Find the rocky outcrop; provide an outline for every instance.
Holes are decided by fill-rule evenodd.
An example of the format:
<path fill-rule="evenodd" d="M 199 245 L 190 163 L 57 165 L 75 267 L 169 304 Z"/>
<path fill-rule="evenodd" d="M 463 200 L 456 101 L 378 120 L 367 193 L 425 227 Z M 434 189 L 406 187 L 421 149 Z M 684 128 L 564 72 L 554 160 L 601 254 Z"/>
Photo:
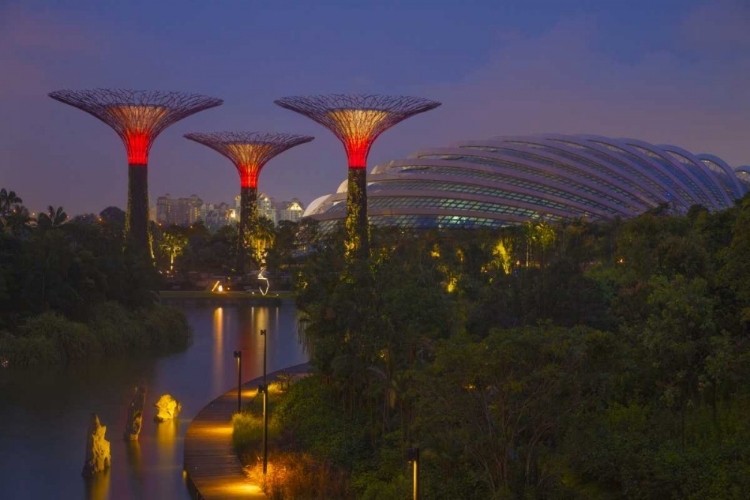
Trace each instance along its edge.
<path fill-rule="evenodd" d="M 87 433 L 86 453 L 84 466 L 82 472 L 83 475 L 89 477 L 105 471 L 110 467 L 111 461 L 110 442 L 105 439 L 106 426 L 102 426 L 96 413 L 92 413 Z"/>
<path fill-rule="evenodd" d="M 155 422 L 163 422 L 177 418 L 181 410 L 181 403 L 168 394 L 165 394 L 160 397 L 155 406 L 158 410 L 158 412 L 154 419 Z"/>
<path fill-rule="evenodd" d="M 129 406 L 124 437 L 127 440 L 137 440 L 142 427 L 143 413 L 145 405 L 146 391 L 146 386 L 145 381 L 141 381 L 135 389 L 135 394 Z"/>

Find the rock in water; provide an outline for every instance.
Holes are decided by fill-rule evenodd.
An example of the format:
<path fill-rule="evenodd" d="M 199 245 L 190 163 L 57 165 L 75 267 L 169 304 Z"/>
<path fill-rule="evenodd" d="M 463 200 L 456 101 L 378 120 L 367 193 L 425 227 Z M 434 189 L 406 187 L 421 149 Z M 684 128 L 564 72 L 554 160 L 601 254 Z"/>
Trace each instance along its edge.
<path fill-rule="evenodd" d="M 129 406 L 124 437 L 127 440 L 137 440 L 142 427 L 143 413 L 145 404 L 146 390 L 146 386 L 145 381 L 141 381 L 135 389 L 135 394 Z"/>
<path fill-rule="evenodd" d="M 181 410 L 181 403 L 168 394 L 165 394 L 160 397 L 155 406 L 158 410 L 158 414 L 154 417 L 155 422 L 163 422 L 177 418 Z"/>
<path fill-rule="evenodd" d="M 109 468 L 111 463 L 110 442 L 105 439 L 106 426 L 101 425 L 97 414 L 93 413 L 91 416 L 87 437 L 85 462 L 83 467 L 82 474 L 88 477 L 102 472 Z"/>

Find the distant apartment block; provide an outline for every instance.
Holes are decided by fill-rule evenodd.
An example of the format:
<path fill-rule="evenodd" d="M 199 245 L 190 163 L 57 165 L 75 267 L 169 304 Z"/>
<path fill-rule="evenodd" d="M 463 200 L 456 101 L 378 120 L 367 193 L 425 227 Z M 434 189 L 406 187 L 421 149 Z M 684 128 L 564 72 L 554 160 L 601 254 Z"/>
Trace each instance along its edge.
<path fill-rule="evenodd" d="M 288 221 L 297 222 L 302 218 L 304 211 L 304 206 L 300 200 L 294 197 L 291 201 L 286 202 L 282 202 L 279 211 L 279 219 Z"/>
<path fill-rule="evenodd" d="M 265 217 L 273 222 L 274 226 L 278 224 L 279 218 L 279 213 L 275 205 L 274 199 L 269 197 L 261 192 L 258 197 L 258 212 L 261 217 Z"/>
<path fill-rule="evenodd" d="M 194 194 L 186 198 L 172 198 L 168 194 L 157 198 L 156 206 L 151 209 L 153 221 L 165 226 L 173 225 L 188 226 L 200 220 L 204 222 L 209 229 L 216 230 L 229 224 L 236 223 L 240 216 L 240 197 L 236 196 L 232 203 L 205 203 L 201 198 Z M 275 199 L 259 192 L 258 199 L 258 206 L 259 215 L 272 221 L 275 226 L 282 220 L 297 222 L 302 218 L 305 208 L 300 199 L 294 198 L 290 201 L 276 203 Z"/>
<path fill-rule="evenodd" d="M 186 198 L 171 198 L 169 194 L 157 198 L 156 209 L 156 222 L 163 225 L 173 225 L 188 226 L 200 219 L 201 209 L 203 202 L 198 196 L 194 194 Z"/>

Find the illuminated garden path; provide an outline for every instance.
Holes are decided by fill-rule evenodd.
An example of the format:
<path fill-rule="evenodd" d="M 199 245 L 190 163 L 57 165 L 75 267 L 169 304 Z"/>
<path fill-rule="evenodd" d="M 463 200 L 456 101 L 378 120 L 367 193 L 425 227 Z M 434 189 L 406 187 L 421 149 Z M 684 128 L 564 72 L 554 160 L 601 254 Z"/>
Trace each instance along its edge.
<path fill-rule="evenodd" d="M 261 489 L 260 485 L 251 483 L 245 473 L 242 465 L 232 446 L 232 416 L 237 410 L 237 392 L 236 388 L 220 396 L 203 408 L 192 421 L 186 433 L 184 448 L 184 469 L 187 475 L 187 483 L 194 497 L 201 500 L 239 499 L 258 500 L 267 498 Z M 311 367 L 308 363 L 299 365 L 268 374 L 268 381 L 273 381 L 278 374 L 285 373 L 295 374 L 308 373 Z M 263 378 L 258 378 L 243 384 L 243 400 L 255 394 Z"/>

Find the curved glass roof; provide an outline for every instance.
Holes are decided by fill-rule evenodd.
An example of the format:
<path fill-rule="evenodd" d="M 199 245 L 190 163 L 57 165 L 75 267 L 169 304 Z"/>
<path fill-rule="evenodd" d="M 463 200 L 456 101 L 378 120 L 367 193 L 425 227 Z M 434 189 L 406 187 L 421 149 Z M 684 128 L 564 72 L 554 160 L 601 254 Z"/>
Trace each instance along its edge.
<path fill-rule="evenodd" d="M 406 159 L 392 161 L 376 166 L 368 177 L 368 210 L 371 224 L 420 228 L 443 227 L 500 227 L 532 220 L 560 220 L 582 218 L 597 220 L 636 216 L 663 203 L 669 203 L 675 213 L 685 213 L 690 206 L 698 204 L 710 210 L 719 210 L 731 206 L 750 189 L 750 167 L 733 169 L 718 157 L 708 154 L 694 154 L 676 146 L 651 144 L 633 139 L 614 139 L 591 135 L 572 136 L 548 134 L 538 136 L 500 137 L 479 141 L 467 141 L 447 147 L 421 150 Z M 312 205 L 305 215 L 324 221 L 324 227 L 345 217 L 346 191 L 341 190 Z"/>

